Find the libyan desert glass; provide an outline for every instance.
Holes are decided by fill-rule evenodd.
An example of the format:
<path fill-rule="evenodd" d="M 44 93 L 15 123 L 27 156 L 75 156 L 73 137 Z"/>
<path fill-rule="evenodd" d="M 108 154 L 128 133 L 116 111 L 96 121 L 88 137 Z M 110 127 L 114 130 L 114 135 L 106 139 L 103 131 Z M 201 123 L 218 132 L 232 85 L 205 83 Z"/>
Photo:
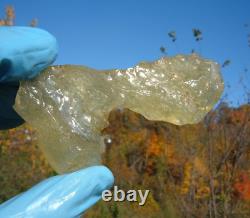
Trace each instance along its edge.
<path fill-rule="evenodd" d="M 214 62 L 203 59 L 197 55 L 180 55 L 173 57 L 163 58 L 154 62 L 142 62 L 134 67 L 123 70 L 111 70 L 99 71 L 87 67 L 70 65 L 50 67 L 33 80 L 22 82 L 16 100 L 15 109 L 21 116 L 37 130 L 40 146 L 51 165 L 59 173 L 69 172 L 91 165 L 100 164 L 102 138 L 100 132 L 107 124 L 108 113 L 115 108 L 128 108 L 145 116 L 147 119 L 165 121 L 180 125 L 199 122 L 214 105 L 218 100 L 223 90 L 223 84 L 219 70 L 219 66 Z"/>

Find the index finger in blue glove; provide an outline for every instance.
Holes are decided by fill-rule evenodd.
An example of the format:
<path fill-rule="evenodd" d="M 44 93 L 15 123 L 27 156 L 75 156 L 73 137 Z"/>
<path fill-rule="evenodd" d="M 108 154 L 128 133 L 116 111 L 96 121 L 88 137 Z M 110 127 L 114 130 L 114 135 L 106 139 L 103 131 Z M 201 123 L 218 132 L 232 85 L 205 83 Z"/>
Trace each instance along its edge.
<path fill-rule="evenodd" d="M 9 27 L 5 26 L 0 28 L 0 82 L 19 81 L 17 80 L 29 79 L 34 77 L 41 71 L 50 65 L 56 58 L 58 50 L 56 38 L 46 31 L 38 28 L 28 27 Z"/>
<path fill-rule="evenodd" d="M 63 175 L 52 177 L 40 183 L 24 193 L 19 195 L 0 205 L 0 217 L 9 217 L 42 218 L 60 218 L 62 217 L 67 218 L 80 217 L 83 212 L 98 201 L 101 197 L 102 191 L 109 188 L 113 185 L 114 179 L 113 175 L 109 169 L 103 166 L 94 166 L 75 172 Z"/>

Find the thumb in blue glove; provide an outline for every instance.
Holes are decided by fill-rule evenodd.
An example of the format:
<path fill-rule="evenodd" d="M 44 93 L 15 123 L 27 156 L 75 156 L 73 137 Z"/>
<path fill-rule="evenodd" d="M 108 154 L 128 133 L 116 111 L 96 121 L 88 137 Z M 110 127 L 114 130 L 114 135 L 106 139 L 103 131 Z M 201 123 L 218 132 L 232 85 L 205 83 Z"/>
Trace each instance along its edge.
<path fill-rule="evenodd" d="M 40 183 L 24 193 L 21 194 L 0 205 L 0 217 L 8 218 L 9 217 L 32 218 L 71 218 L 80 217 L 84 211 L 97 202 L 101 197 L 103 190 L 111 188 L 114 181 L 113 175 L 109 169 L 103 166 L 94 166 L 73 173 L 52 177 Z"/>
<path fill-rule="evenodd" d="M 50 34 L 48 32 L 38 28 L 24 27 L 17 27 L 1 26 L 0 31 L 0 82 L 14 82 L 20 80 L 29 79 L 34 77 L 41 71 L 53 63 L 57 56 L 58 49 L 56 39 Z"/>
<path fill-rule="evenodd" d="M 114 178 L 110 170 L 103 166 L 94 166 L 68 174 L 52 177 L 40 183 L 24 193 L 21 194 L 0 205 L 0 217 L 9 218 L 7 217 L 34 218 L 59 218 L 63 217 L 68 218 L 78 217 L 88 208 L 97 202 L 101 197 L 102 191 L 109 188 L 113 185 Z M 0 129 L 14 127 L 24 122 L 15 112 L 12 107 L 14 103 L 20 80 L 33 78 L 42 70 L 51 64 L 55 60 L 57 53 L 57 46 L 56 39 L 47 32 L 40 29 L 25 27 L 0 27 L 0 119 Z"/>
<path fill-rule="evenodd" d="M 19 80 L 29 79 L 34 77 L 42 70 L 49 66 L 56 59 L 57 53 L 57 44 L 56 40 L 52 35 L 45 31 L 37 28 L 25 27 L 0 27 L 0 129 L 7 129 L 16 127 L 24 122 L 22 118 L 14 111 L 12 107 L 14 104 L 16 95 L 19 85 Z"/>

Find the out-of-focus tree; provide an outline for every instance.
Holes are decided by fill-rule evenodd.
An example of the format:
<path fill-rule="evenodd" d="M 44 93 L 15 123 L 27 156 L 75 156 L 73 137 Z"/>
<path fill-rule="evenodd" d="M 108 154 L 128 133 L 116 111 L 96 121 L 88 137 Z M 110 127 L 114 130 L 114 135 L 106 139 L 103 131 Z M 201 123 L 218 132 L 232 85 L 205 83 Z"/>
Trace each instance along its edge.
<path fill-rule="evenodd" d="M 13 6 L 9 5 L 7 5 L 5 10 L 5 14 L 4 18 L 0 19 L 0 26 L 11 26 L 15 25 L 15 11 Z M 38 22 L 38 20 L 37 19 L 33 19 L 30 24 L 31 27 L 33 27 L 37 26 Z"/>
<path fill-rule="evenodd" d="M 0 26 L 10 26 L 14 25 L 15 14 L 14 7 L 12 6 L 7 6 L 5 10 L 5 17 L 2 19 L 0 19 Z"/>
<path fill-rule="evenodd" d="M 30 24 L 31 27 L 36 27 L 38 24 L 38 20 L 37 19 L 33 19 Z"/>

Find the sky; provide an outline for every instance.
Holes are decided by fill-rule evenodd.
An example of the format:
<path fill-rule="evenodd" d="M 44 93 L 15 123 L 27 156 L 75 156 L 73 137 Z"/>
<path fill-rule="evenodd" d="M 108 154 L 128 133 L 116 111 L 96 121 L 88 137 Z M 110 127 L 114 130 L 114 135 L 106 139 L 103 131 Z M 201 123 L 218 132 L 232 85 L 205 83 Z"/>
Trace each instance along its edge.
<path fill-rule="evenodd" d="M 211 59 L 221 64 L 227 59 L 231 60 L 231 64 L 221 70 L 226 86 L 225 91 L 228 95 L 227 100 L 236 106 L 245 102 L 242 81 L 250 90 L 250 50 L 247 37 L 250 32 L 250 0 L 244 0 L 172 0 L 83 0 L 21 0 L 0 0 L 0 17 L 4 17 L 4 8 L 8 5 L 14 5 L 16 13 L 16 24 L 21 26 L 28 25 L 33 18 L 38 18 L 38 27 L 45 29 L 51 33 L 57 38 L 59 45 L 59 55 L 55 64 L 73 64 L 84 65 L 98 69 L 126 68 L 133 66 L 139 62 L 156 60 L 162 56 L 159 47 L 164 46 L 167 50 L 167 55 L 172 56 L 178 54 L 189 54 L 193 48 L 203 57 Z M 192 32 L 193 27 L 201 30 L 203 34 L 203 40 L 197 43 L 194 38 Z M 176 31 L 177 40 L 173 43 L 167 34 L 171 31 Z M 246 67 L 249 71 L 245 72 Z"/>

